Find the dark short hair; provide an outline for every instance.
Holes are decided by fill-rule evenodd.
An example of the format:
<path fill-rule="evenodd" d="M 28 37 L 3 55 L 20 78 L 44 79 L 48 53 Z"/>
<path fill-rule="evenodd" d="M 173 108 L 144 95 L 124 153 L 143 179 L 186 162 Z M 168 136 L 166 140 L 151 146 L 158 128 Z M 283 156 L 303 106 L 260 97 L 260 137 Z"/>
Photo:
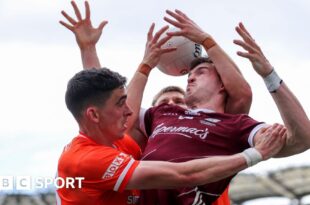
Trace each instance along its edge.
<path fill-rule="evenodd" d="M 176 86 L 169 86 L 165 87 L 158 92 L 154 97 L 152 102 L 152 106 L 154 106 L 156 103 L 159 97 L 165 93 L 172 92 L 178 92 L 182 94 L 183 95 L 185 95 L 185 91 L 180 87 Z"/>
<path fill-rule="evenodd" d="M 83 111 L 87 106 L 92 105 L 99 106 L 103 105 L 110 96 L 114 89 L 124 87 L 126 83 L 126 78 L 122 76 L 118 73 L 105 68 L 96 69 L 92 69 L 84 70 L 77 73 L 70 79 L 67 85 L 67 90 L 65 95 L 65 99 L 66 105 L 77 121 L 79 120 Z"/>
<path fill-rule="evenodd" d="M 191 63 L 190 66 L 190 70 L 194 69 L 195 67 L 203 63 L 213 63 L 213 61 L 208 57 L 197 57 L 199 58 L 195 58 Z"/>

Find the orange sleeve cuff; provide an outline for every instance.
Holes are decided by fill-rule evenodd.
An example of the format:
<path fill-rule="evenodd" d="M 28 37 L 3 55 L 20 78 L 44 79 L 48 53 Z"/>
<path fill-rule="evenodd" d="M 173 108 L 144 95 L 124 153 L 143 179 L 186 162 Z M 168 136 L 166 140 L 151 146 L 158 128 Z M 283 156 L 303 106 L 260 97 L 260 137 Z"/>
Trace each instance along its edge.
<path fill-rule="evenodd" d="M 125 191 L 124 190 L 126 187 L 134 171 L 138 165 L 140 161 L 135 161 L 133 165 L 131 166 L 129 171 L 127 172 L 126 176 L 123 181 L 120 187 L 119 188 L 119 192 Z"/>
<path fill-rule="evenodd" d="M 144 63 L 142 63 L 139 67 L 138 72 L 139 72 L 147 77 L 149 76 L 150 72 L 152 69 L 150 66 Z"/>
<path fill-rule="evenodd" d="M 203 39 L 202 45 L 206 48 L 204 49 L 208 50 L 214 46 L 216 45 L 216 43 L 212 38 L 208 36 L 204 41 Z"/>

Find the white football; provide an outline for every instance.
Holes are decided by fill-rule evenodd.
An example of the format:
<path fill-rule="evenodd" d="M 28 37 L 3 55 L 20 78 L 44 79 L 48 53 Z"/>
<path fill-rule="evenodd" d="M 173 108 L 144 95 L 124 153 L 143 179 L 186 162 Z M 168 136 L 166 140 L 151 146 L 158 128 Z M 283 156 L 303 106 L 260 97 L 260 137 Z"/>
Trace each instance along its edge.
<path fill-rule="evenodd" d="M 188 73 L 190 68 L 190 64 L 195 58 L 200 57 L 202 52 L 202 48 L 200 44 L 195 43 L 188 39 L 182 36 L 174 36 L 165 43 L 162 47 L 163 48 L 177 47 L 177 50 L 172 52 L 163 54 L 161 57 L 159 62 L 157 66 L 159 70 L 166 74 L 174 76 L 178 76 L 187 74 Z M 175 31 L 176 31 L 176 27 L 168 30 L 168 32 Z M 164 34 L 160 37 L 162 38 L 166 36 L 166 34 Z"/>

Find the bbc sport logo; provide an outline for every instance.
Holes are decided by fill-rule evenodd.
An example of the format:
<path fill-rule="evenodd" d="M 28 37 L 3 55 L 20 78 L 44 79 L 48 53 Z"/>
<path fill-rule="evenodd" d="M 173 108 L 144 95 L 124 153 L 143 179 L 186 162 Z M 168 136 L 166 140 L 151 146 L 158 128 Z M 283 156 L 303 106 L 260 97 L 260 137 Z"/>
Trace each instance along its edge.
<path fill-rule="evenodd" d="M 64 178 L 60 177 L 42 177 L 20 176 L 0 176 L 0 191 L 28 191 L 38 189 L 46 189 L 52 186 L 53 186 L 57 189 L 64 188 L 74 188 L 72 189 L 78 188 L 78 189 L 82 188 L 82 181 L 86 178 L 82 177 L 68 177 Z"/>

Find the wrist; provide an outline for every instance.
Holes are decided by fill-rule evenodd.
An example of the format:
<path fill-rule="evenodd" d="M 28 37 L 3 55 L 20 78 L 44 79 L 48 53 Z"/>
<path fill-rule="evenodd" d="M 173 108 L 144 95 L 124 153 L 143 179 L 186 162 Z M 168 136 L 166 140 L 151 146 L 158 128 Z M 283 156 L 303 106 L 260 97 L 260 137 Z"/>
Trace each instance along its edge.
<path fill-rule="evenodd" d="M 89 53 L 96 52 L 96 46 L 94 45 L 90 45 L 92 46 L 79 46 L 81 52 L 84 53 Z"/>
<path fill-rule="evenodd" d="M 142 62 L 139 66 L 138 70 L 136 71 L 146 76 L 147 77 L 148 77 L 152 69 L 151 66 L 150 66 L 147 64 Z"/>
<path fill-rule="evenodd" d="M 213 38 L 209 35 L 206 35 L 206 36 L 203 40 L 201 44 L 203 45 L 206 50 L 206 51 L 215 46 L 216 44 L 216 43 Z"/>
<path fill-rule="evenodd" d="M 267 76 L 263 77 L 264 82 L 269 92 L 272 93 L 277 92 L 275 91 L 279 88 L 283 81 L 282 80 L 278 75 L 274 69 L 272 69 L 271 74 L 270 72 Z"/>
<path fill-rule="evenodd" d="M 248 166 L 248 167 L 253 166 L 263 160 L 262 154 L 256 149 L 254 148 L 249 148 L 245 150 L 242 153 L 242 154 L 245 159 Z"/>

